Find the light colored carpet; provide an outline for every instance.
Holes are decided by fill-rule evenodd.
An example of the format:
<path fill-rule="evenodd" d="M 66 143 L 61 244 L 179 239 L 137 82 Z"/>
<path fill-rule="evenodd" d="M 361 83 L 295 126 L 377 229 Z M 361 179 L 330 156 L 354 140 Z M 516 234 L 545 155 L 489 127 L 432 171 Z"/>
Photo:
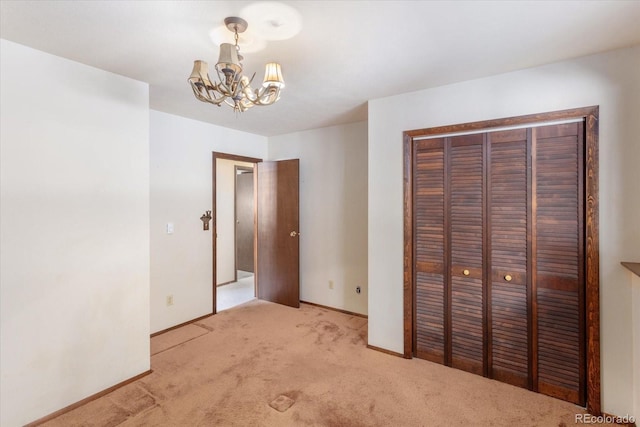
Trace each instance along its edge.
<path fill-rule="evenodd" d="M 217 313 L 247 302 L 253 300 L 255 296 L 254 278 L 253 274 L 235 282 L 216 287 L 216 299 Z"/>
<path fill-rule="evenodd" d="M 584 411 L 572 404 L 468 373 L 418 359 L 407 360 L 366 348 L 367 326 L 366 319 L 303 304 L 297 309 L 256 300 L 196 322 L 207 332 L 194 338 L 191 332 L 183 335 L 185 341 L 151 357 L 153 373 L 129 385 L 49 422 L 47 426 L 383 426 L 574 426 L 574 414 Z M 269 404 L 283 409 L 292 399 L 294 404 L 280 412 Z"/>

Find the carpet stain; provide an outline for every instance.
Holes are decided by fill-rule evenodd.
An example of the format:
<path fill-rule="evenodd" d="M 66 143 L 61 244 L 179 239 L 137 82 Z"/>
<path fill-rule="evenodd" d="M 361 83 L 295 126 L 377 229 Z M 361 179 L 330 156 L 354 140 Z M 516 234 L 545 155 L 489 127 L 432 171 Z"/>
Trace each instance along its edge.
<path fill-rule="evenodd" d="M 288 397 L 289 397 L 295 401 L 298 401 L 301 395 L 302 395 L 302 391 L 297 389 L 293 390 L 290 390 L 282 394 Z"/>
<path fill-rule="evenodd" d="M 362 331 L 357 332 L 359 333 L 351 339 L 351 344 L 355 345 L 362 344 L 366 345 L 367 343 L 367 334 L 366 330 L 364 331 L 360 330 Z"/>
<path fill-rule="evenodd" d="M 132 415 L 136 415 L 156 405 L 156 401 L 154 397 L 149 394 L 145 389 L 136 384 L 119 389 L 109 395 L 109 398 L 116 404 L 128 411 Z"/>
<path fill-rule="evenodd" d="M 276 399 L 269 403 L 269 406 L 278 411 L 279 412 L 284 412 L 290 408 L 295 402 L 296 401 L 292 399 L 287 396 L 283 395 L 279 395 Z"/>
<path fill-rule="evenodd" d="M 318 424 L 333 427 L 363 427 L 367 425 L 353 418 L 343 415 L 345 412 L 352 413 L 354 412 L 348 410 L 346 411 L 342 408 L 337 407 L 337 405 L 331 403 L 322 405 L 323 409 L 321 411 L 323 421 Z"/>
<path fill-rule="evenodd" d="M 315 341 L 315 344 L 324 344 L 326 337 L 328 342 L 335 342 L 339 340 L 344 336 L 344 332 L 340 328 L 339 326 L 334 323 L 330 322 L 326 320 L 322 320 L 314 323 L 311 327 L 311 333 L 317 333 L 318 335 Z"/>
<path fill-rule="evenodd" d="M 235 375 L 236 379 L 236 385 L 237 387 L 241 386 L 246 378 L 246 376 L 239 374 L 237 374 Z"/>
<path fill-rule="evenodd" d="M 215 329 L 213 327 L 200 323 L 194 323 L 194 325 L 196 325 L 209 331 L 209 332 L 213 332 Z"/>
<path fill-rule="evenodd" d="M 336 332 L 340 330 L 340 329 L 337 325 L 333 323 L 327 322 L 326 324 L 322 325 L 323 330 L 326 332 Z"/>
<path fill-rule="evenodd" d="M 153 393 L 150 386 L 146 383 L 142 381 L 138 381 L 140 382 L 137 382 L 137 386 L 141 388 L 143 390 L 157 402 L 163 399 L 159 397 Z"/>

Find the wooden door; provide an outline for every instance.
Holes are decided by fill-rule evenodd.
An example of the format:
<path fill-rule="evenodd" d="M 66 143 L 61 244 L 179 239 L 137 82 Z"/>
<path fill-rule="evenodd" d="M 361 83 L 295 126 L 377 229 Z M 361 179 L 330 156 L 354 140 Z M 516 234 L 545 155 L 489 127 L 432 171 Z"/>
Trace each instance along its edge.
<path fill-rule="evenodd" d="M 485 235 L 483 229 L 485 203 L 484 198 L 484 186 L 483 135 L 478 134 L 449 138 L 439 138 L 416 142 L 414 162 L 414 194 L 416 242 L 415 289 L 415 325 L 416 356 L 479 374 L 484 374 L 484 326 L 483 253 Z"/>
<path fill-rule="evenodd" d="M 488 342 L 489 347 L 487 364 L 490 369 L 489 376 L 501 381 L 527 388 L 531 386 L 529 379 L 530 362 L 529 355 L 529 343 L 531 338 L 529 334 L 528 261 L 530 255 L 528 251 L 529 216 L 528 175 L 527 128 L 487 133 L 488 155 L 488 187 L 489 212 L 487 228 L 491 231 L 487 251 L 487 264 L 491 266 L 487 280 L 488 294 L 490 298 Z"/>
<path fill-rule="evenodd" d="M 536 202 L 533 216 L 534 220 L 532 284 L 537 306 L 535 325 L 537 329 L 535 341 L 537 361 L 535 375 L 539 392 L 583 405 L 585 401 L 584 276 L 583 206 L 581 201 L 583 192 L 583 122 L 540 127 L 533 129 L 533 140 L 532 153 L 534 159 L 533 190 Z"/>
<path fill-rule="evenodd" d="M 485 189 L 484 176 L 483 133 L 450 138 L 450 147 L 448 159 L 449 179 L 449 214 L 450 228 L 449 232 L 451 260 L 449 279 L 450 319 L 450 365 L 454 367 L 482 375 L 484 371 L 484 343 L 485 329 L 483 275 L 484 277 L 484 205 Z"/>
<path fill-rule="evenodd" d="M 256 276 L 258 292 L 258 298 L 293 307 L 299 307 L 299 159 L 265 162 L 256 164 L 257 255 Z"/>
<path fill-rule="evenodd" d="M 446 186 L 449 180 L 445 178 L 445 138 L 416 141 L 414 161 L 414 203 L 415 209 L 414 224 L 416 249 L 415 278 L 415 298 L 414 302 L 415 324 L 413 331 L 416 347 L 415 351 L 417 356 L 438 363 L 445 364 L 445 341 L 447 334 L 445 325 L 448 299 L 445 270 L 448 269 L 448 241 L 445 202 Z"/>
<path fill-rule="evenodd" d="M 235 210 L 236 214 L 236 268 L 243 271 L 254 272 L 254 175 L 252 169 L 236 167 L 236 206 Z"/>
<path fill-rule="evenodd" d="M 579 404 L 586 402 L 585 240 L 584 209 L 584 122 L 553 125 L 414 141 L 412 169 L 413 264 L 413 351 L 416 356 L 479 374 Z"/>

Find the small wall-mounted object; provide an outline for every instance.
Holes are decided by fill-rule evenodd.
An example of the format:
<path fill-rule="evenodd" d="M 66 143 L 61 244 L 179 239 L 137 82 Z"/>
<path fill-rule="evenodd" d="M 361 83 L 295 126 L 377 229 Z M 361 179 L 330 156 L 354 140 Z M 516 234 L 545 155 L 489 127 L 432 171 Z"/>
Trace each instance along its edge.
<path fill-rule="evenodd" d="M 209 223 L 212 219 L 212 211 L 208 210 L 200 217 L 200 218 L 203 223 L 203 230 L 209 230 Z"/>

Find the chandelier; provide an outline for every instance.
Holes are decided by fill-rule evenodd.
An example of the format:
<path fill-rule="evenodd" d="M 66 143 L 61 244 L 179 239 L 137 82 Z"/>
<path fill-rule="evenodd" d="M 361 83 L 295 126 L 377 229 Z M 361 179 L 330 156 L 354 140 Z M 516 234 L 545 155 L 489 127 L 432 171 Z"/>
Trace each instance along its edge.
<path fill-rule="evenodd" d="M 256 73 L 250 79 L 243 74 L 243 69 L 241 61 L 245 58 L 239 54 L 238 34 L 244 32 L 249 25 L 244 19 L 237 17 L 227 17 L 224 21 L 227 28 L 234 33 L 235 44 L 223 43 L 220 46 L 219 58 L 215 68 L 218 78 L 218 82 L 212 82 L 208 74 L 208 65 L 205 61 L 199 60 L 194 61 L 194 68 L 188 80 L 195 96 L 198 100 L 220 106 L 224 103 L 233 108 L 237 112 L 243 112 L 255 105 L 270 105 L 279 100 L 281 89 L 285 86 L 281 70 L 280 64 L 272 62 L 266 64 L 264 79 L 261 87 L 257 90 L 250 87 Z"/>

